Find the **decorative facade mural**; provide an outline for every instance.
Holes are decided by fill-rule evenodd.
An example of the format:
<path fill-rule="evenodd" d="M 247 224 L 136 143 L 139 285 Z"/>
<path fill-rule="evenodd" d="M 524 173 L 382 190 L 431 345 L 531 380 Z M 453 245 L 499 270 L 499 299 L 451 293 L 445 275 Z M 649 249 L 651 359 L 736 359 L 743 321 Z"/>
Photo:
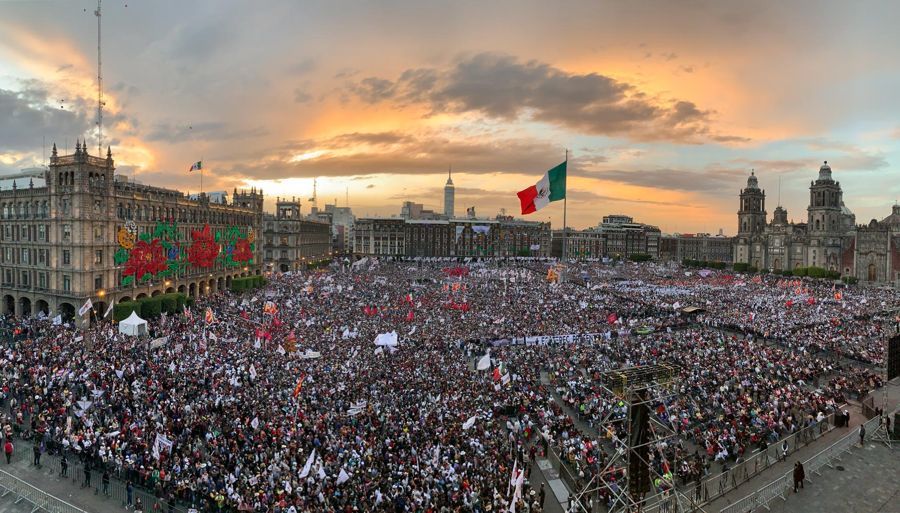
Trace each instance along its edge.
<path fill-rule="evenodd" d="M 219 264 L 225 268 L 252 264 L 255 247 L 255 235 L 251 228 L 246 228 L 244 236 L 240 228 L 233 226 L 214 232 L 208 224 L 200 230 L 191 230 L 190 241 L 180 241 L 176 223 L 168 223 L 158 222 L 153 230 L 139 235 L 134 221 L 129 221 L 117 231 L 117 240 L 119 247 L 114 257 L 116 265 L 125 265 L 121 282 L 122 287 L 155 279 L 160 279 L 184 273 L 186 268 L 190 265 L 197 269 L 209 269 Z"/>

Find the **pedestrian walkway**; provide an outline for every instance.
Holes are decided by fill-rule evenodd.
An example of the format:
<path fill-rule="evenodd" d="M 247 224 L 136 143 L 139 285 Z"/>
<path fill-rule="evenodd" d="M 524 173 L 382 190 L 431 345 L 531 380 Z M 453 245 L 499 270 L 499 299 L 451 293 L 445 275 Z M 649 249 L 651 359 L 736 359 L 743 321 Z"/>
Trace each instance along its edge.
<path fill-rule="evenodd" d="M 856 447 L 837 464 L 834 469 L 829 469 L 820 476 L 807 474 L 807 481 L 798 493 L 788 495 L 785 501 L 776 500 L 770 504 L 771 513 L 814 513 L 834 511 L 861 513 L 900 513 L 900 480 L 896 479 L 900 472 L 900 449 L 891 450 L 883 444 L 869 441 L 864 448 Z"/>

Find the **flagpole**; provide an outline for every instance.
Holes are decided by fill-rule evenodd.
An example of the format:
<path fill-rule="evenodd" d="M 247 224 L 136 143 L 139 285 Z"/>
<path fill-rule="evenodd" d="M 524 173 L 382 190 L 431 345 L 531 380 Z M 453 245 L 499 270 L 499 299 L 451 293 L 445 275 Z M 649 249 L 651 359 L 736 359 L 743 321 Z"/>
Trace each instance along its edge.
<path fill-rule="evenodd" d="M 564 266 L 567 261 L 567 197 L 568 195 L 566 190 L 566 194 L 564 197 L 564 209 L 563 222 L 564 226 L 563 235 L 563 251 L 562 249 L 563 262 Z M 566 175 L 566 180 L 568 176 L 568 148 L 565 151 Z M 565 269 L 562 270 L 565 272 Z"/>
<path fill-rule="evenodd" d="M 200 194 L 202 197 L 203 191 L 203 168 L 202 161 L 203 163 L 203 158 L 201 155 L 200 166 L 200 170 L 199 168 L 200 174 Z"/>

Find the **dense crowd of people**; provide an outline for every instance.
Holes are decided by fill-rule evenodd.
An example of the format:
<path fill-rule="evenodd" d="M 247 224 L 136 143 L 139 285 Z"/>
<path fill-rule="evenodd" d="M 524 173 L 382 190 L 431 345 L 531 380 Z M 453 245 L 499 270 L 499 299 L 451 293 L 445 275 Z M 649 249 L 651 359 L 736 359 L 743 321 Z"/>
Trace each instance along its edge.
<path fill-rule="evenodd" d="M 880 343 L 900 302 L 895 293 L 805 280 L 791 281 L 714 272 L 702 274 L 676 266 L 572 264 L 566 284 L 547 279 L 547 263 L 365 262 L 335 265 L 325 270 L 270 276 L 265 287 L 238 294 L 222 292 L 198 299 L 185 313 L 151 320 L 149 337 L 124 336 L 111 321 L 95 322 L 82 341 L 70 322 L 57 326 L 48 318 L 3 319 L 4 325 L 16 333 L 0 358 L 6 439 L 25 435 L 41 449 L 75 458 L 89 468 L 150 489 L 160 496 L 208 511 L 296 512 L 305 511 L 510 511 L 541 512 L 546 494 L 529 480 L 535 458 L 553 449 L 586 484 L 623 445 L 625 406 L 598 386 L 598 375 L 610 369 L 664 362 L 680 366 L 675 399 L 655 406 L 655 414 L 681 434 L 679 442 L 652 450 L 659 490 L 698 478 L 713 461 L 732 461 L 756 445 L 769 443 L 821 419 L 850 397 L 880 385 L 879 375 L 865 365 L 885 359 Z M 524 337 L 595 334 L 570 342 Z M 622 483 L 625 469 L 612 469 L 610 477 Z M 614 501 L 615 490 L 604 490 L 604 497 Z"/>

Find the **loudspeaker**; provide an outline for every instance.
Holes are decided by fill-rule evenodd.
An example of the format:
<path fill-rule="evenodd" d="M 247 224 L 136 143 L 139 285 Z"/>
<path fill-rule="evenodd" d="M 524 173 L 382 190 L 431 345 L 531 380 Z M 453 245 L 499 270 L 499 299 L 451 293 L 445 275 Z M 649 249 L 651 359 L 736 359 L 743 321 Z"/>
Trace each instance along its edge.
<path fill-rule="evenodd" d="M 900 375 L 900 334 L 898 334 L 888 340 L 887 361 L 887 379 L 890 380 Z"/>
<path fill-rule="evenodd" d="M 649 492 L 651 488 L 651 482 L 649 464 L 649 443 L 650 438 L 649 419 L 650 413 L 649 406 L 644 400 L 637 404 L 633 404 L 630 411 L 630 423 L 629 444 L 632 448 L 629 455 L 628 468 L 628 488 L 633 498 L 638 498 Z"/>

